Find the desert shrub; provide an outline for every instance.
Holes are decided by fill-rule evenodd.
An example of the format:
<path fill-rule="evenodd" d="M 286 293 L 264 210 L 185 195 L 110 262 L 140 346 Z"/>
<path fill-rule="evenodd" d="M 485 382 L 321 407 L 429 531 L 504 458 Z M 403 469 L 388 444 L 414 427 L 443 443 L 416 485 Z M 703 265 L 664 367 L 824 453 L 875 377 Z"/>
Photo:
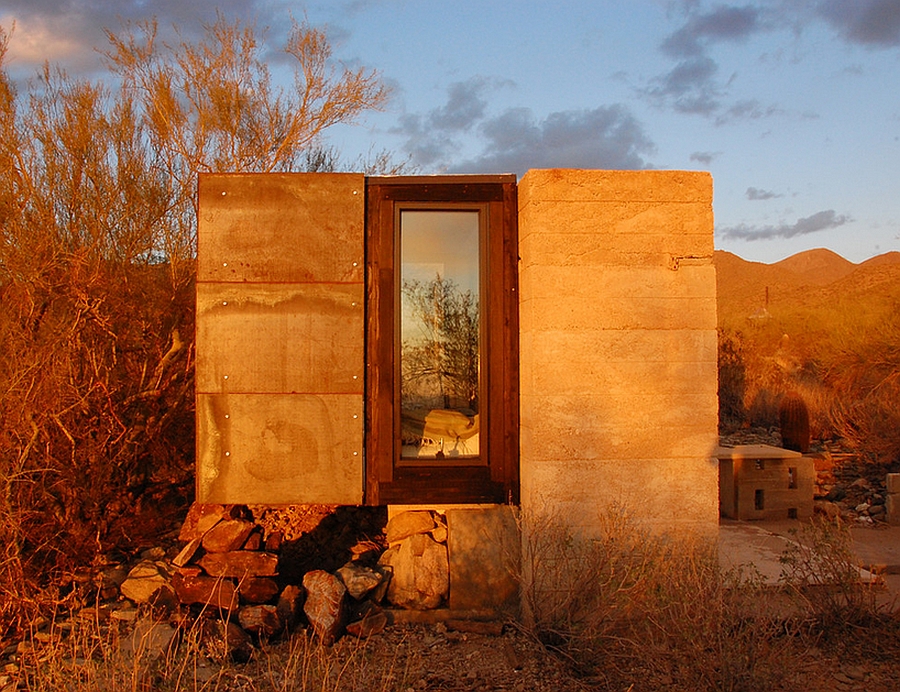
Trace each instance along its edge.
<path fill-rule="evenodd" d="M 523 517 L 523 551 L 522 592 L 529 626 L 538 640 L 570 661 L 581 674 L 616 689 L 631 685 L 697 690 L 766 690 L 790 663 L 788 652 L 773 641 L 784 632 L 780 619 L 766 607 L 762 580 L 753 573 L 720 569 L 716 546 L 708 541 L 651 534 L 632 521 L 620 507 L 604 512 L 599 524 L 599 536 L 582 536 L 553 513 Z"/>
<path fill-rule="evenodd" d="M 875 597 L 877 583 L 862 579 L 858 561 L 853 551 L 852 537 L 848 526 L 839 519 L 816 518 L 810 522 L 801 524 L 792 532 L 795 539 L 781 555 L 782 573 L 780 581 L 799 607 L 799 611 L 824 631 L 839 631 L 847 627 L 871 624 L 880 614 L 880 608 Z"/>
<path fill-rule="evenodd" d="M 772 308 L 772 315 L 763 323 L 721 328 L 719 334 L 719 387 L 720 421 L 725 428 L 743 424 L 772 428 L 779 424 L 779 406 L 786 392 L 794 391 L 802 397 L 808 407 L 811 438 L 817 439 L 841 438 L 870 461 L 884 465 L 900 462 L 900 345 L 900 317 L 892 298 L 873 293 L 863 302 L 837 298 L 808 308 L 803 304 Z"/>
<path fill-rule="evenodd" d="M 845 331 L 839 340 L 825 378 L 834 395 L 831 412 L 833 428 L 849 443 L 865 454 L 872 461 L 885 465 L 900 463 L 900 346 L 900 318 L 892 308 L 866 330 L 855 329 Z"/>
<path fill-rule="evenodd" d="M 743 346 L 741 332 L 731 333 L 719 328 L 718 333 L 718 392 L 719 414 L 720 423 L 727 425 L 739 425 L 745 420 L 746 414 L 745 402 L 746 388 L 746 368 L 744 362 L 742 350 Z"/>
<path fill-rule="evenodd" d="M 22 619 L 23 607 L 57 574 L 112 548 L 131 550 L 160 527 L 160 516 L 190 502 L 193 461 L 193 294 L 198 171 L 288 171 L 329 162 L 310 155 L 324 129 L 338 122 L 347 123 L 384 102 L 385 91 L 372 71 L 333 68 L 324 31 L 295 24 L 284 49 L 296 65 L 293 91 L 274 88 L 253 29 L 219 19 L 198 42 L 168 46 L 158 42 L 153 22 L 129 27 L 120 36 L 109 32 L 108 82 L 78 80 L 48 66 L 18 95 L 3 65 L 8 37 L 0 28 L 0 381 L 0 511 L 0 636 Z"/>

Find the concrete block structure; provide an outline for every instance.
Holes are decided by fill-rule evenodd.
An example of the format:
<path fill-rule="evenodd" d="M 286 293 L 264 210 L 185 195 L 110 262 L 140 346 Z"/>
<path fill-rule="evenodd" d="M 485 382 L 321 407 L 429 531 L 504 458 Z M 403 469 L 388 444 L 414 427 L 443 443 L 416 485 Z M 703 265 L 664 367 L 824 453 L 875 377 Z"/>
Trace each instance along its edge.
<path fill-rule="evenodd" d="M 812 517 L 814 510 L 815 471 L 813 458 L 803 456 L 800 452 L 764 445 L 749 445 L 732 448 L 722 448 L 717 452 L 720 468 L 720 480 L 719 491 L 720 511 L 723 517 L 741 520 L 780 519 L 803 519 Z"/>

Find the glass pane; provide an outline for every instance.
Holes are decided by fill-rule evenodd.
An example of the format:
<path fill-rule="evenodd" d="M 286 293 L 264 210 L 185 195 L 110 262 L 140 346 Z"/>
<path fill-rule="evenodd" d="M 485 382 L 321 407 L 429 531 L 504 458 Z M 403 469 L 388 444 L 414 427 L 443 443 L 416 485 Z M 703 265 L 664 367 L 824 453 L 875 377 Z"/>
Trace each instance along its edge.
<path fill-rule="evenodd" d="M 405 210 L 400 214 L 401 294 L 400 329 L 401 355 L 401 416 L 402 458 L 431 459 L 452 459 L 477 457 L 479 453 L 480 289 L 479 278 L 479 211 Z"/>

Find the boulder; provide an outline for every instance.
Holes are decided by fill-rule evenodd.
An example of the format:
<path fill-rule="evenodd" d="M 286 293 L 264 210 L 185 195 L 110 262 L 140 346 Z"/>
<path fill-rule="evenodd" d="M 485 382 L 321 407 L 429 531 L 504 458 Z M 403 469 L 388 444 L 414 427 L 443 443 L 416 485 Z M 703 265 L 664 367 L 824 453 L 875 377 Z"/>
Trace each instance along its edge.
<path fill-rule="evenodd" d="M 219 663 L 223 663 L 229 660 L 239 663 L 246 663 L 251 657 L 254 649 L 250 637 L 235 621 L 205 620 L 203 626 L 201 638 L 203 651 L 208 658 Z"/>
<path fill-rule="evenodd" d="M 358 638 L 366 638 L 383 631 L 388 623 L 387 615 L 380 609 L 374 609 L 367 613 L 360 619 L 347 625 L 346 628 L 347 633 Z"/>
<path fill-rule="evenodd" d="M 239 583 L 239 590 L 241 598 L 244 602 L 252 604 L 260 604 L 267 603 L 279 594 L 279 588 L 275 580 L 267 577 L 248 577 Z"/>
<path fill-rule="evenodd" d="M 386 527 L 386 539 L 389 545 L 393 545 L 410 536 L 427 533 L 433 530 L 436 525 L 433 517 L 430 511 L 410 510 L 398 514 L 391 518 Z"/>
<path fill-rule="evenodd" d="M 227 509 L 221 505 L 198 503 L 194 502 L 190 507 L 179 534 L 179 541 L 188 542 L 196 538 L 202 539 L 206 532 L 227 516 Z"/>
<path fill-rule="evenodd" d="M 385 552 L 381 560 L 381 564 L 389 567 L 392 573 L 387 592 L 389 602 L 399 607 L 410 609 L 423 610 L 436 608 L 447 598 L 449 591 L 449 559 L 446 545 L 437 543 L 428 534 L 416 534 L 405 539 L 398 545 Z"/>
<path fill-rule="evenodd" d="M 221 610 L 230 611 L 234 610 L 238 604 L 237 590 L 232 581 L 203 575 L 199 576 L 186 576 L 177 572 L 173 577 L 172 582 L 176 597 L 182 604 L 204 604 Z"/>
<path fill-rule="evenodd" d="M 302 610 L 304 596 L 304 592 L 300 586 L 290 584 L 283 588 L 279 595 L 276 607 L 288 631 L 292 631 L 298 624 Z"/>
<path fill-rule="evenodd" d="M 176 630 L 170 624 L 147 619 L 137 621 L 130 635 L 121 640 L 120 650 L 124 657 L 142 661 L 155 661 L 166 655 L 175 638 Z"/>
<path fill-rule="evenodd" d="M 341 581 L 335 576 L 322 570 L 315 570 L 305 574 L 303 578 L 303 586 L 306 593 L 306 599 L 303 609 L 315 634 L 323 643 L 332 644 L 340 635 L 343 624 L 343 608 L 346 589 Z"/>
<path fill-rule="evenodd" d="M 244 631 L 263 637 L 270 637 L 278 633 L 285 627 L 275 605 L 248 605 L 240 608 L 238 612 L 238 620 Z"/>
<path fill-rule="evenodd" d="M 194 538 L 187 543 L 172 560 L 172 563 L 177 567 L 183 567 L 189 564 L 199 549 L 201 544 L 201 538 Z"/>

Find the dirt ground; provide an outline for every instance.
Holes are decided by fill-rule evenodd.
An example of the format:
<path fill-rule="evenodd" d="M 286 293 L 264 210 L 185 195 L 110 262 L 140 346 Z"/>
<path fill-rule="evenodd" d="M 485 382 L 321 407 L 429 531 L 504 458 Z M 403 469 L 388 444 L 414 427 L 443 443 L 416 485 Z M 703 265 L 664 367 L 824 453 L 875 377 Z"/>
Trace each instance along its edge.
<path fill-rule="evenodd" d="M 590 676 L 579 675 L 562 656 L 553 654 L 518 628 L 508 625 L 499 633 L 468 632 L 441 625 L 395 625 L 363 642 L 347 636 L 328 650 L 336 665 L 349 665 L 340 690 L 469 691 L 574 692 L 588 690 L 615 690 L 638 692 L 676 691 L 693 692 L 698 689 L 773 690 L 788 692 L 896 692 L 900 687 L 900 668 L 896 648 L 893 653 L 869 642 L 861 646 L 850 642 L 819 647 L 810 645 L 806 639 L 783 643 L 792 652 L 782 671 L 770 671 L 765 689 L 751 685 L 722 688 L 713 684 L 699 688 L 696 681 L 681 683 L 677 675 L 664 674 L 657 670 L 605 670 Z M 270 671 L 290 656 L 290 644 L 282 643 L 242 668 L 241 677 L 222 679 L 220 689 L 262 691 L 260 670 Z"/>

